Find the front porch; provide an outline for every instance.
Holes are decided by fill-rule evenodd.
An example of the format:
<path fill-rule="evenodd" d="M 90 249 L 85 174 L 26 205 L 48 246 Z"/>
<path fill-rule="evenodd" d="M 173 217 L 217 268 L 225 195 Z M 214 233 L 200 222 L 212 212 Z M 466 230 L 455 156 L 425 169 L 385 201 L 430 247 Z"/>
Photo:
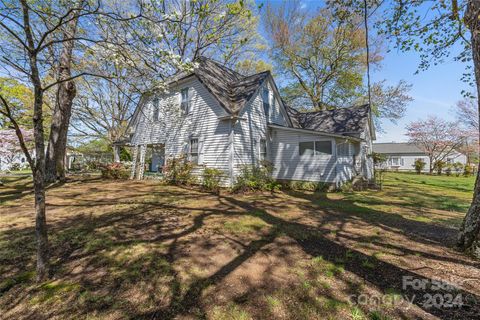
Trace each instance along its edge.
<path fill-rule="evenodd" d="M 116 155 L 118 154 L 121 146 L 130 147 L 132 156 L 132 164 L 130 178 L 131 179 L 143 180 L 146 176 L 156 177 L 155 176 L 161 177 L 165 163 L 165 144 L 161 143 L 155 144 L 141 144 L 137 145 L 121 144 L 118 143 L 114 145 Z M 115 162 L 120 162 L 119 156 L 115 157 Z"/>

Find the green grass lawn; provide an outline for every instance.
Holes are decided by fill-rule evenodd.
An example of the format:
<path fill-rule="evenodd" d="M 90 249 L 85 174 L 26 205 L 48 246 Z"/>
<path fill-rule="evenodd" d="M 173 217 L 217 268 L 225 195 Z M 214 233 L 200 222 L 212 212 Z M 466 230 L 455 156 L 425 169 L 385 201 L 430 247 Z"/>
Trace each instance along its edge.
<path fill-rule="evenodd" d="M 353 204 L 353 210 L 362 211 L 367 213 L 373 210 L 399 214 L 408 219 L 419 220 L 427 222 L 442 224 L 451 227 L 458 227 L 469 207 L 473 192 L 475 177 L 440 176 L 410 173 L 387 172 L 384 177 L 383 188 L 379 191 L 368 191 L 342 195 L 343 200 L 348 200 L 348 204 Z M 342 202 L 341 206 L 346 205 Z"/>
<path fill-rule="evenodd" d="M 47 216 L 51 249 L 52 279 L 44 283 L 35 283 L 35 248 L 32 185 L 29 176 L 9 176 L 3 178 L 5 185 L 0 187 L 0 309 L 4 318 L 21 319 L 243 319 L 420 319 L 438 317 L 444 319 L 471 319 L 480 313 L 479 303 L 470 303 L 468 308 L 429 309 L 423 306 L 419 297 L 430 291 L 414 292 L 417 298 L 412 303 L 403 299 L 412 297 L 412 292 L 402 289 L 402 276 L 447 280 L 455 285 L 455 291 L 480 300 L 480 289 L 475 281 L 459 286 L 464 280 L 480 278 L 479 262 L 453 250 L 457 229 L 468 208 L 475 178 L 430 176 L 405 173 L 386 173 L 383 189 L 349 193 L 282 192 L 247 194 L 210 194 L 197 189 L 162 185 L 155 181 L 109 181 L 94 177 L 73 178 L 65 184 L 49 187 L 47 193 Z M 351 299 L 360 295 L 377 298 L 365 304 L 354 304 Z"/>

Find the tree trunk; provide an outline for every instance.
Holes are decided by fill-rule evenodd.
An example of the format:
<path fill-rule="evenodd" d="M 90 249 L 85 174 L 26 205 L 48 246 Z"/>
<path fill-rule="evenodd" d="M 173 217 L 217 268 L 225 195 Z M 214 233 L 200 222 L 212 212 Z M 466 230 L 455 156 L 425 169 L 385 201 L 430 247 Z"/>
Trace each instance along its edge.
<path fill-rule="evenodd" d="M 46 157 L 46 181 L 52 182 L 65 179 L 65 164 L 67 140 L 67 136 L 73 102 L 76 95 L 76 87 L 74 81 L 64 81 L 58 84 L 55 107 L 53 113 L 48 147 Z M 60 81 L 71 77 L 71 67 L 73 56 L 74 40 L 64 42 L 59 62 L 57 80 Z M 74 37 L 77 29 L 77 23 L 78 19 L 72 19 L 67 25 L 66 29 L 63 35 L 64 39 Z"/>
<path fill-rule="evenodd" d="M 471 253 L 480 259 L 480 178 L 479 171 L 477 171 L 476 181 L 471 205 L 462 223 L 458 240 L 458 245 L 460 249 Z M 470 0 L 465 15 L 465 20 L 471 32 L 471 41 L 475 74 L 477 91 L 477 97 L 480 97 L 480 16 L 480 0 Z M 480 112 L 480 99 L 477 99 L 479 105 L 477 106 Z"/>

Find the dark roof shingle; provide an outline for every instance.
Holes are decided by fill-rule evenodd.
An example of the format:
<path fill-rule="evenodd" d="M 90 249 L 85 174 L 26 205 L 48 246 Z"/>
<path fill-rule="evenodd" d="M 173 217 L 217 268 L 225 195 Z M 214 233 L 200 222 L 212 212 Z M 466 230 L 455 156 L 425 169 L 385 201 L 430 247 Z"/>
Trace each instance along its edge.
<path fill-rule="evenodd" d="M 196 60 L 197 66 L 192 73 L 180 73 L 175 79 L 181 79 L 195 74 L 199 79 L 219 102 L 224 109 L 231 114 L 238 115 L 245 105 L 250 99 L 256 91 L 270 75 L 269 71 L 263 72 L 249 76 L 244 76 L 208 58 L 201 57 Z M 370 108 L 367 104 L 362 106 L 354 107 L 303 113 L 291 108 L 287 107 L 287 112 L 294 128 L 311 130 L 328 133 L 358 136 L 368 125 Z"/>
<path fill-rule="evenodd" d="M 393 143 L 377 143 L 373 144 L 373 151 L 380 154 L 423 154 L 424 152 L 414 144 L 410 143 L 397 143 L 391 142 Z"/>
<path fill-rule="evenodd" d="M 369 105 L 358 106 L 345 108 L 338 108 L 331 110 L 327 110 L 312 112 L 299 112 L 289 107 L 289 113 L 292 120 L 299 128 L 329 133 L 349 135 L 356 135 L 361 133 L 368 126 L 370 110 Z"/>
<path fill-rule="evenodd" d="M 232 114 L 237 115 L 259 87 L 271 73 L 268 71 L 248 76 L 244 76 L 208 58 L 201 57 L 196 60 L 197 66 L 194 70 L 193 74 L 195 74 L 211 93 L 219 102 L 224 109 Z M 192 74 L 185 74 L 182 77 L 188 76 Z"/>

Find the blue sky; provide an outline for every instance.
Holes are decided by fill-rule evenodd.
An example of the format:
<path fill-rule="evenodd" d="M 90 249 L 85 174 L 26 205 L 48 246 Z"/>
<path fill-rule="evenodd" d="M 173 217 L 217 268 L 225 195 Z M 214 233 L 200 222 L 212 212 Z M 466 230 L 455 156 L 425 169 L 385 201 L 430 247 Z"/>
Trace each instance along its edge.
<path fill-rule="evenodd" d="M 408 106 L 405 117 L 399 121 L 396 125 L 388 121 L 384 121 L 383 125 L 384 133 L 378 133 L 376 142 L 403 141 L 409 140 L 405 135 L 405 125 L 412 121 L 425 118 L 429 115 L 434 115 L 449 120 L 454 120 L 455 116 L 452 109 L 456 102 L 462 99 L 461 91 L 470 89 L 467 84 L 461 82 L 461 77 L 465 69 L 465 64 L 450 60 L 440 65 L 430 67 L 427 71 L 421 71 L 415 75 L 419 61 L 418 55 L 412 52 L 408 53 L 399 52 L 394 50 L 386 54 L 382 69 L 377 71 L 372 75 L 373 81 L 384 79 L 393 84 L 402 79 L 413 85 L 410 94 L 414 100 Z"/>
<path fill-rule="evenodd" d="M 404 53 L 393 48 L 393 44 L 385 43 L 386 50 L 389 46 L 392 51 L 384 53 L 384 58 L 381 69 L 372 71 L 372 82 L 379 81 L 385 79 L 387 83 L 393 85 L 402 79 L 413 85 L 410 94 L 414 100 L 408 105 L 405 117 L 394 124 L 387 120 L 383 121 L 383 130 L 386 132 L 377 132 L 377 142 L 389 142 L 393 141 L 398 142 L 406 141 L 409 139 L 405 135 L 405 127 L 409 122 L 425 118 L 429 115 L 434 115 L 447 120 L 454 120 L 455 118 L 453 107 L 455 103 L 463 98 L 461 94 L 462 90 L 473 91 L 471 87 L 461 81 L 461 77 L 465 70 L 465 63 L 453 62 L 453 58 L 440 65 L 432 66 L 426 71 L 421 71 L 415 75 L 420 61 L 418 53 L 412 52 Z M 302 1 L 302 5 L 308 10 L 313 10 L 322 6 L 322 1 Z M 271 3 L 276 4 L 280 4 L 281 0 L 271 1 Z"/>

